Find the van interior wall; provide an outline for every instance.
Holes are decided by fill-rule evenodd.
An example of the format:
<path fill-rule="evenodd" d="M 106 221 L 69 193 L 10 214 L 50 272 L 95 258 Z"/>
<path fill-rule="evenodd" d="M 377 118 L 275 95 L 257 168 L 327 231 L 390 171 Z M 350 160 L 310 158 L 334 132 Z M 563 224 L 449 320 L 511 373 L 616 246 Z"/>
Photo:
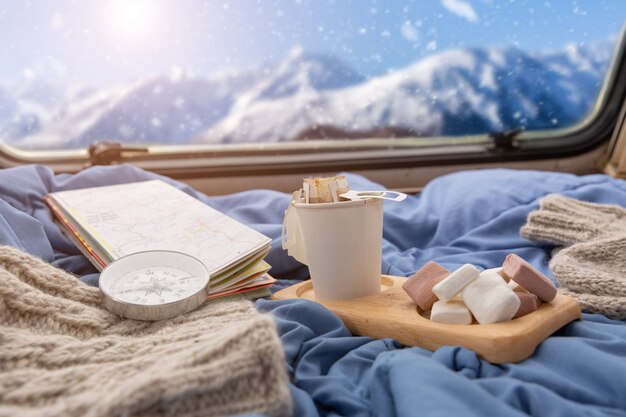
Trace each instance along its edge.
<path fill-rule="evenodd" d="M 437 177 L 459 171 L 475 169 L 503 168 L 525 170 L 538 170 L 562 172 L 567 172 L 579 175 L 583 175 L 602 172 L 606 161 L 607 142 L 586 153 L 572 157 L 552 159 L 475 164 L 411 167 L 407 168 L 367 169 L 350 171 L 364 176 L 391 189 L 410 193 L 419 192 L 428 182 Z M 270 175 L 234 176 L 203 178 L 179 178 L 184 182 L 207 195 L 220 195 L 253 189 L 271 189 L 284 192 L 291 192 L 301 187 L 303 178 L 315 176 L 328 176 L 337 175 L 336 171 L 306 172 L 294 174 Z"/>

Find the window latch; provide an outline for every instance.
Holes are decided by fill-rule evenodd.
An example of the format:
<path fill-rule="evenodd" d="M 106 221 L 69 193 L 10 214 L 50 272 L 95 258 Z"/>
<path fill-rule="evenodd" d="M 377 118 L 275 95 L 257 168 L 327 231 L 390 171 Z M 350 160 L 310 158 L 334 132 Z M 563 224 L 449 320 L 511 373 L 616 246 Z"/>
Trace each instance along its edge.
<path fill-rule="evenodd" d="M 519 144 L 516 139 L 519 134 L 522 133 L 522 129 L 514 129 L 509 131 L 495 132 L 491 133 L 487 136 L 492 140 L 493 146 L 492 151 L 500 152 L 501 151 L 511 151 L 519 148 Z"/>
<path fill-rule="evenodd" d="M 98 141 L 90 145 L 88 149 L 89 157 L 89 166 L 102 165 L 113 165 L 122 162 L 125 156 L 126 157 L 133 154 L 146 154 L 149 152 L 147 147 L 131 147 L 125 146 L 118 142 L 102 141 Z"/>

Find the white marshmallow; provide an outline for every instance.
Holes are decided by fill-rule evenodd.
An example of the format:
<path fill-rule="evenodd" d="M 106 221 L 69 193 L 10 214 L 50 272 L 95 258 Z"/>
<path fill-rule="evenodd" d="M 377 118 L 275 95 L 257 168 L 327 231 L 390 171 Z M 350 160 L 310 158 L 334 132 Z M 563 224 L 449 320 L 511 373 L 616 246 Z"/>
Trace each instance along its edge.
<path fill-rule="evenodd" d="M 516 282 L 512 280 L 511 279 L 508 283 L 508 285 L 513 291 L 520 292 L 527 292 L 525 289 Z"/>
<path fill-rule="evenodd" d="M 462 294 L 463 300 L 476 319 L 481 324 L 487 324 L 510 320 L 514 317 L 520 306 L 520 299 L 507 284 L 498 273 L 492 270 L 487 270 L 480 273 L 478 278 L 466 286 Z"/>
<path fill-rule="evenodd" d="M 441 281 L 432 288 L 433 293 L 442 301 L 449 301 L 462 291 L 467 285 L 479 276 L 480 272 L 477 268 L 470 264 L 465 264 L 448 276 L 448 277 Z"/>
<path fill-rule="evenodd" d="M 442 301 L 438 301 L 433 304 L 431 312 L 430 320 L 434 322 L 450 324 L 472 324 L 472 316 L 469 310 L 463 302 L 462 300 L 454 299 L 447 302 Z"/>
<path fill-rule="evenodd" d="M 509 278 L 504 274 L 503 269 L 502 267 L 496 267 L 498 268 L 493 268 L 485 270 L 486 271 L 493 271 L 495 272 L 502 277 L 503 280 L 508 283 L 509 282 Z"/>

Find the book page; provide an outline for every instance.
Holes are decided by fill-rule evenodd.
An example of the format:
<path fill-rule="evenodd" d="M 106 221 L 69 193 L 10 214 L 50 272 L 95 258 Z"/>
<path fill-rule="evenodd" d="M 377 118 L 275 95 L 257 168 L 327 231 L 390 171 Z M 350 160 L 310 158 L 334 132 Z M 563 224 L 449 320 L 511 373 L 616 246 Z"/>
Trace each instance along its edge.
<path fill-rule="evenodd" d="M 269 238 L 210 207 L 163 181 L 150 181 L 53 193 L 49 196 L 70 216 L 86 230 L 91 236 L 114 260 L 131 253 L 155 249 L 180 251 L 196 257 L 204 263 L 211 275 L 252 254 L 272 242 Z"/>

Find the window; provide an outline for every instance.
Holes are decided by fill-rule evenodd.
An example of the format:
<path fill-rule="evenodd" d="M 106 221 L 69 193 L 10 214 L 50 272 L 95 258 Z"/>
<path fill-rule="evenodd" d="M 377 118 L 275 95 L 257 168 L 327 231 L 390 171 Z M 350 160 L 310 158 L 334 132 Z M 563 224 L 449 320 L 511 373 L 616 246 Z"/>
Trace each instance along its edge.
<path fill-rule="evenodd" d="M 525 132 L 567 131 L 588 123 L 602 95 L 626 13 L 625 1 L 498 1 L 492 0 L 390 1 L 324 0 L 222 1 L 111 0 L 88 2 L 53 0 L 45 2 L 5 2 L 0 8 L 0 133 L 1 142 L 21 151 L 83 150 L 95 141 L 111 140 L 134 145 L 174 145 L 198 151 L 206 147 L 215 151 L 281 149 L 295 152 L 305 145 L 323 151 L 347 142 L 367 146 L 455 144 L 470 142 L 491 133 L 518 129 Z"/>

